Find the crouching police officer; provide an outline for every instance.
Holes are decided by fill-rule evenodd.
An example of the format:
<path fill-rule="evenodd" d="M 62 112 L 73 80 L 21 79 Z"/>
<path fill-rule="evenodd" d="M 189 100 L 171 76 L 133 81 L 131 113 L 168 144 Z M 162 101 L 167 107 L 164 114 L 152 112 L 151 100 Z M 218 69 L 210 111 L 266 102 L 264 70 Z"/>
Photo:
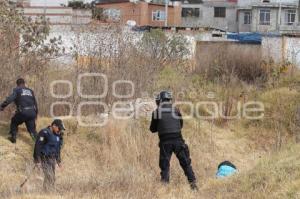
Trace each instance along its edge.
<path fill-rule="evenodd" d="M 181 130 L 183 126 L 183 121 L 182 116 L 179 110 L 173 106 L 172 101 L 172 96 L 170 92 L 166 91 L 163 91 L 157 96 L 156 101 L 158 107 L 152 114 L 152 119 L 150 127 L 150 131 L 153 133 L 158 132 L 160 143 L 159 142 L 160 151 L 159 164 L 161 171 L 161 181 L 164 183 L 169 183 L 170 160 L 173 152 L 178 159 L 183 170 L 193 190 L 197 190 L 196 179 L 191 165 L 191 161 L 188 146 L 186 145 L 181 133 Z"/>
<path fill-rule="evenodd" d="M 65 129 L 64 125 L 62 121 L 57 119 L 52 122 L 51 126 L 48 127 L 40 131 L 37 137 L 34 150 L 34 160 L 38 167 L 43 169 L 44 176 L 44 180 L 43 187 L 46 192 L 51 191 L 55 189 L 55 168 L 57 164 L 61 168 L 61 160 L 60 156 L 61 148 L 63 143 L 63 139 L 62 134 Z"/>
<path fill-rule="evenodd" d="M 9 139 L 12 143 L 16 143 L 16 138 L 18 130 L 18 126 L 25 122 L 26 126 L 27 129 L 31 136 L 34 141 L 35 139 L 37 134 L 36 129 L 36 125 L 35 121 L 37 117 L 38 112 L 38 108 L 36 99 L 33 91 L 25 86 L 25 80 L 21 78 L 16 81 L 17 86 L 14 90 L 13 88 L 13 93 L 9 96 L 6 99 L 0 106 L 0 111 L 3 111 L 6 106 L 13 102 L 16 104 L 16 108 L 17 108 L 15 115 L 13 116 L 11 120 L 10 131 L 11 136 Z"/>

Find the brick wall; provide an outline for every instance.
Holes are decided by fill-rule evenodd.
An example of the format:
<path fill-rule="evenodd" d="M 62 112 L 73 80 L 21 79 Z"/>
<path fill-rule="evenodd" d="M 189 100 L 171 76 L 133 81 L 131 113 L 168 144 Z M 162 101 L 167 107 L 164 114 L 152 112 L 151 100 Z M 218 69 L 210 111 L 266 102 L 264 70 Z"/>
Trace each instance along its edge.
<path fill-rule="evenodd" d="M 149 4 L 145 2 L 132 3 L 130 2 L 124 2 L 122 3 L 100 4 L 97 5 L 98 8 L 109 9 L 115 9 L 120 10 L 121 14 L 119 23 L 123 24 L 127 24 L 125 23 L 129 20 L 133 20 L 136 21 L 137 25 L 140 26 L 164 26 L 165 22 L 164 20 L 160 21 L 154 20 L 152 18 L 152 12 L 159 10 L 164 12 L 166 10 L 165 9 L 164 5 L 153 4 Z M 173 6 L 169 6 L 168 9 L 168 26 L 180 26 L 181 22 L 181 8 L 180 3 L 179 5 Z"/>

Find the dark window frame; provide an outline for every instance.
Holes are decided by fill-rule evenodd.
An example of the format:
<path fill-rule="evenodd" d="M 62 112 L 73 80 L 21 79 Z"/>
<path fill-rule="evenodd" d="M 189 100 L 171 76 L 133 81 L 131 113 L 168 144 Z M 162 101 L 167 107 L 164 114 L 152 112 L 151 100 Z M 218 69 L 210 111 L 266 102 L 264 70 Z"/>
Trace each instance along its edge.
<path fill-rule="evenodd" d="M 285 24 L 288 25 L 294 25 L 292 24 L 296 23 L 296 19 L 297 13 L 296 9 L 289 9 L 285 11 Z"/>
<path fill-rule="evenodd" d="M 252 24 L 252 12 L 250 11 L 245 11 L 244 14 L 244 23 L 245 25 L 249 25 Z"/>
<path fill-rule="evenodd" d="M 217 18 L 226 18 L 226 7 L 214 7 L 214 17 Z"/>
<path fill-rule="evenodd" d="M 200 8 L 182 8 L 182 11 L 181 16 L 184 17 L 198 17 L 199 19 L 200 15 Z"/>

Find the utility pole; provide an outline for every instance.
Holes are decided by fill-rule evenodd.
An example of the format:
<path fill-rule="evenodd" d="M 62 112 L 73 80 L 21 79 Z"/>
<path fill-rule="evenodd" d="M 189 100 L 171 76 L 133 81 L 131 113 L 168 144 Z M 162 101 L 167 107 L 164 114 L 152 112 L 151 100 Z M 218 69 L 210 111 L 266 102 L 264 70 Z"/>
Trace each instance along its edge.
<path fill-rule="evenodd" d="M 278 32 L 280 32 L 281 20 L 282 6 L 282 1 L 280 0 L 279 8 L 278 19 L 278 23 L 277 21 L 278 27 Z"/>
<path fill-rule="evenodd" d="M 47 5 L 47 0 L 44 0 L 44 19 L 46 19 L 46 11 L 47 7 L 46 9 Z"/>
<path fill-rule="evenodd" d="M 165 27 L 169 26 L 168 25 L 168 8 L 169 0 L 165 0 Z"/>
<path fill-rule="evenodd" d="M 298 22 L 300 25 L 300 0 L 299 0 L 298 5 Z"/>

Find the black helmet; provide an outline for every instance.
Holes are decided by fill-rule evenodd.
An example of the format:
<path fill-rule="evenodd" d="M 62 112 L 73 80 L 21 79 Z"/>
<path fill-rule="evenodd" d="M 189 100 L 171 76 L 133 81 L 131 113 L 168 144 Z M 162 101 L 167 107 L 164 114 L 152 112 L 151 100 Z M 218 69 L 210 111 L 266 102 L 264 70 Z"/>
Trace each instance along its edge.
<path fill-rule="evenodd" d="M 171 92 L 167 91 L 161 91 L 159 95 L 160 101 L 168 101 L 172 100 L 172 96 Z"/>

